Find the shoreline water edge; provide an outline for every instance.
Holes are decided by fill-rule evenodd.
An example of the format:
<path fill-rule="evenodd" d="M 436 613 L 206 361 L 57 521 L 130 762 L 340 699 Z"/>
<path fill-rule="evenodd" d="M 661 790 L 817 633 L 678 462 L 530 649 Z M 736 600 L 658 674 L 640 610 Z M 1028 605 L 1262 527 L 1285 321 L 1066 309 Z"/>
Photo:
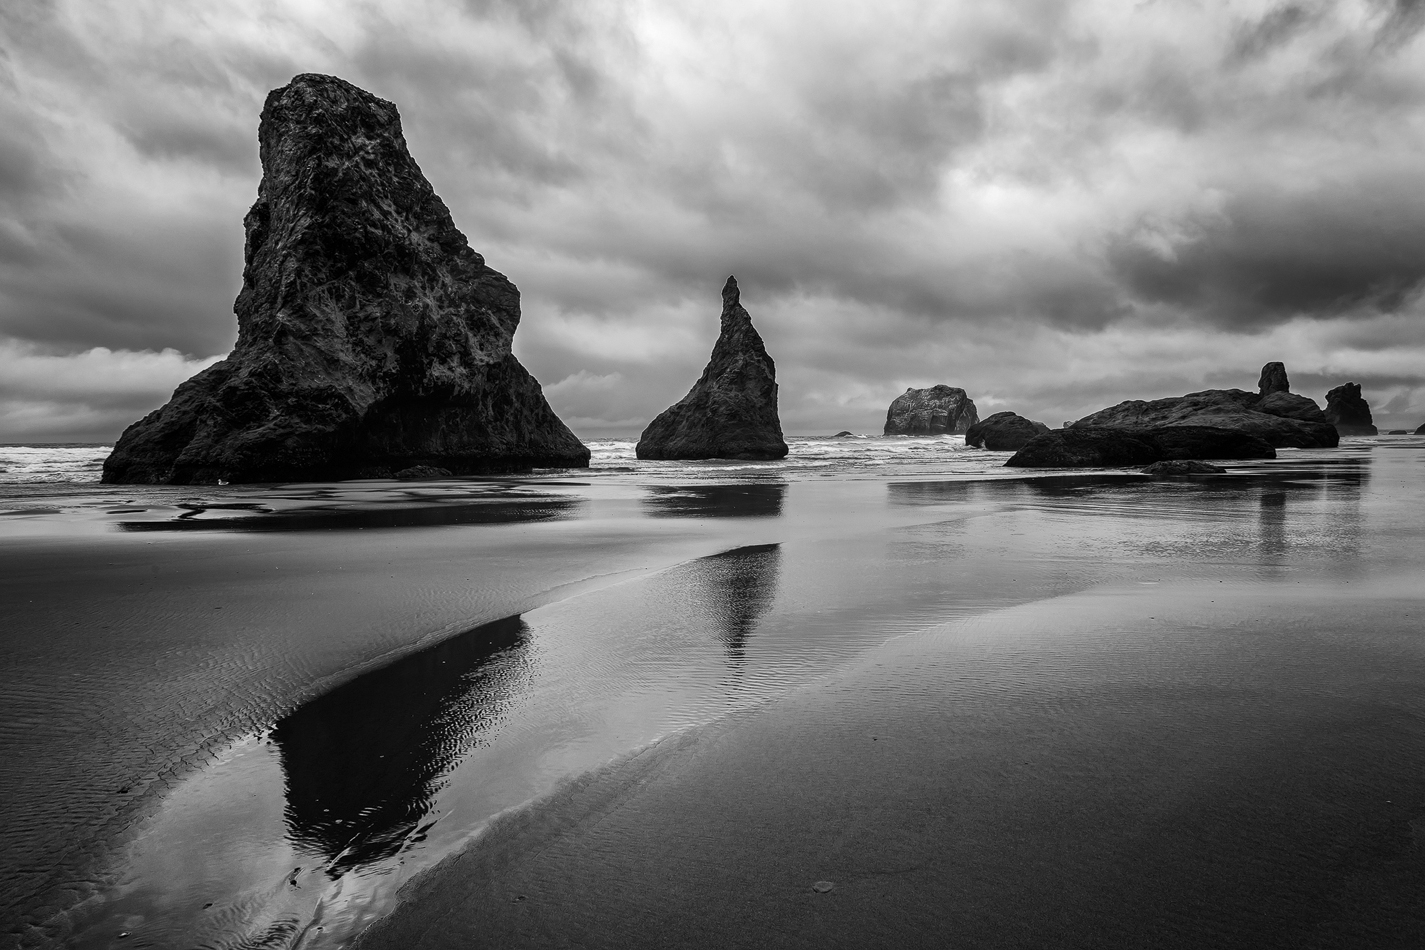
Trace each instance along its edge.
<path fill-rule="evenodd" d="M 793 439 L 782 463 L 634 463 L 631 440 L 593 441 L 591 469 L 513 477 L 218 487 L 100 486 L 84 446 L 16 451 L 0 460 L 0 543 L 6 623 L 2 785 L 11 801 L 0 836 L 10 946 L 345 946 L 428 945 L 657 945 L 690 938 L 801 945 L 958 936 L 975 946 L 995 943 L 989 919 L 1017 915 L 1000 936 L 1058 946 L 1199 939 L 1208 924 L 1251 931 L 1246 894 L 1348 942 L 1416 934 L 1423 915 L 1401 887 L 1422 881 L 1412 829 L 1425 826 L 1425 792 L 1408 771 L 1425 760 L 1425 743 L 1410 724 L 1425 711 L 1404 686 L 1425 656 L 1411 635 L 1421 564 L 1423 438 L 1381 436 L 1229 466 L 1221 477 L 1155 480 L 1130 471 L 1004 471 L 1005 453 L 966 449 L 962 438 Z M 1223 843 L 1250 825 L 1252 850 L 1212 858 L 1201 842 Z M 1373 933 L 1345 898 L 1371 884 Z M 1107 893 L 1120 893 L 1142 926 L 1115 923 Z M 1280 741 L 1271 769 L 1261 769 L 1265 723 Z M 1266 788 L 1291 806 L 1273 821 Z M 1158 804 L 1133 805 L 1103 782 Z M 1315 766 L 1343 786 L 1303 778 Z M 742 923 L 717 923 L 735 905 Z"/>

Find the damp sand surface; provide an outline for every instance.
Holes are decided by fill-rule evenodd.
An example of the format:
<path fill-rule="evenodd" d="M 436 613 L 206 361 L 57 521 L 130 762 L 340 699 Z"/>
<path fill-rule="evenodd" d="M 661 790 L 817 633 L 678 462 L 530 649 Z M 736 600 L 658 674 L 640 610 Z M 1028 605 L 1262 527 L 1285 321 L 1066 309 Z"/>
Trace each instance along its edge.
<path fill-rule="evenodd" d="M 1425 545 L 1421 544 L 1422 459 L 1415 453 L 1377 456 L 1360 470 L 1214 486 L 1053 485 L 980 488 L 1009 502 L 984 522 L 1002 543 L 945 521 L 896 532 L 905 544 L 941 543 L 945 601 L 968 598 L 1013 575 L 1037 595 L 923 627 L 869 648 L 838 671 L 759 706 L 669 736 L 501 817 L 470 845 L 406 887 L 399 908 L 362 934 L 361 948 L 575 946 L 1376 947 L 1425 945 Z M 895 489 L 905 503 L 954 508 L 957 488 L 922 484 Z"/>
<path fill-rule="evenodd" d="M 372 943 L 489 931 L 529 945 L 633 940 L 615 921 L 660 918 L 664 938 L 741 907 L 755 923 L 719 934 L 732 946 L 782 940 L 780 888 L 832 882 L 819 899 L 848 900 L 847 870 L 795 870 L 760 844 L 766 822 L 784 829 L 777 854 L 860 853 L 798 817 L 827 808 L 819 793 L 843 802 L 890 857 L 947 832 L 912 835 L 916 814 L 948 814 L 945 794 L 908 813 L 890 786 L 924 790 L 946 781 L 944 764 L 1027 731 L 1046 668 L 1069 694 L 1097 666 L 1089 634 L 1043 649 L 1065 603 L 1096 597 L 1165 622 L 1152 599 L 1232 583 L 1239 613 L 1267 618 L 1303 584 L 1324 604 L 1349 603 L 1369 632 L 1374 610 L 1408 597 L 1381 583 L 1419 571 L 1421 448 L 1369 446 L 1239 468 L 1225 478 L 1156 483 L 1123 473 L 1005 479 L 989 473 L 784 478 L 770 471 L 457 481 L 422 487 L 383 483 L 262 489 L 32 492 L 15 504 L 0 533 L 8 626 L 0 644 L 11 679 L 3 695 L 6 810 L 0 861 L 9 936 L 18 944 L 97 946 L 343 946 L 375 920 Z M 1014 631 L 1028 667 L 1000 662 L 974 713 L 1004 728 L 956 751 L 964 736 L 924 707 L 955 708 L 956 643 L 999 640 L 972 624 Z M 1062 732 L 1100 742 L 1073 748 L 1051 737 L 1044 788 L 1142 757 L 1086 704 L 1063 706 Z M 516 912 L 543 892 L 545 930 L 530 930 L 515 916 L 470 923 L 451 896 L 528 872 L 524 894 L 484 894 Z M 1186 687 L 1221 668 L 1165 665 L 1120 718 L 1137 722 L 1156 696 L 1210 708 L 1211 696 Z M 874 712 L 896 720 L 921 752 L 871 768 L 846 733 L 892 731 L 862 718 Z M 570 835 L 544 850 L 569 857 L 556 868 L 497 864 L 513 828 L 540 842 L 552 823 Z M 1271 686 L 1277 654 L 1218 658 L 1288 705 L 1334 685 Z M 743 801 L 748 824 L 704 807 L 692 789 L 714 750 L 725 750 L 726 804 Z M 590 809 L 647 814 L 649 852 L 621 834 L 589 845 Z M 1000 826 L 965 813 L 983 854 L 1009 855 Z M 1369 692 L 1370 669 L 1340 669 L 1368 710 L 1397 702 Z M 999 767 L 970 762 L 963 777 L 997 801 Z M 1155 642 L 1125 636 L 1119 655 L 1156 671 Z M 733 863 L 756 888 L 685 877 Z M 638 781 L 659 799 L 636 800 L 627 780 L 653 762 L 665 784 Z M 1091 840 L 1071 813 L 1056 833 L 1066 842 Z M 902 895 L 929 914 L 924 881 Z M 878 918 L 869 903 L 847 914 L 869 928 Z M 1420 744 L 1402 740 L 1403 769 Z M 925 919 L 897 913 L 911 934 Z M 1201 637 L 1207 655 L 1227 641 Z"/>

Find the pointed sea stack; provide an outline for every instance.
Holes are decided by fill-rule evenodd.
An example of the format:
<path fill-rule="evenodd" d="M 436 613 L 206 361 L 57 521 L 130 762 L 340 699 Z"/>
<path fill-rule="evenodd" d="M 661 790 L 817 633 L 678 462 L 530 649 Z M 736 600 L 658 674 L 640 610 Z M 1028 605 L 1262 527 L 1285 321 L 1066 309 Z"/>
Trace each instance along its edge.
<path fill-rule="evenodd" d="M 706 369 L 686 396 L 654 419 L 642 433 L 635 452 L 638 459 L 696 459 L 719 458 L 755 460 L 779 460 L 788 454 L 778 417 L 775 366 L 740 299 L 736 278 L 729 277 L 722 291 L 723 304 L 720 334 Z"/>
<path fill-rule="evenodd" d="M 231 355 L 179 386 L 168 404 L 126 429 L 104 467 L 105 483 L 198 483 L 320 480 L 383 476 L 422 465 L 459 475 L 543 466 L 587 466 L 590 453 L 551 410 L 538 384 L 514 357 L 510 345 L 520 318 L 518 289 L 473 250 L 407 150 L 396 106 L 338 78 L 305 73 L 267 96 L 258 130 L 263 178 L 246 219 L 243 285 L 234 307 L 240 334 Z"/>

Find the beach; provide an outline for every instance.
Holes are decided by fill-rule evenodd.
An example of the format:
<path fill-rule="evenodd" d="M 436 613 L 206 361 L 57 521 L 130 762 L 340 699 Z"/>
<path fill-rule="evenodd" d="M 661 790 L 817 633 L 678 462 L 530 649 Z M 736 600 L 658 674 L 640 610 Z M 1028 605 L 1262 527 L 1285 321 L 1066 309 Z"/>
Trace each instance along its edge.
<path fill-rule="evenodd" d="M 1420 627 L 1425 440 L 1385 438 L 1235 465 L 1225 477 L 1153 481 L 1131 472 L 1008 474 L 1002 457 L 941 439 L 794 451 L 787 465 L 637 468 L 611 450 L 589 470 L 517 478 L 208 489 L 14 488 L 0 543 L 6 612 L 5 785 L 4 885 L 15 945 L 151 945 L 375 946 L 858 945 L 936 941 L 975 946 L 1413 945 L 1421 935 L 1419 827 L 1425 826 Z"/>

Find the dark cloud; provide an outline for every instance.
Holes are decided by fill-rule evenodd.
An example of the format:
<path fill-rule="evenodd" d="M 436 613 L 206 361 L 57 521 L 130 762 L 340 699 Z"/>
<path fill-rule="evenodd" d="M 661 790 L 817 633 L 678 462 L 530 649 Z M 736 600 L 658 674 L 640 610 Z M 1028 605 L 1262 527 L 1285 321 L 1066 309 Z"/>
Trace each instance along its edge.
<path fill-rule="evenodd" d="M 1257 20 L 1244 23 L 1239 26 L 1226 58 L 1228 65 L 1236 65 L 1258 59 L 1284 45 L 1311 25 L 1320 19 L 1321 11 L 1319 5 L 1297 2 L 1287 2 L 1275 6 Z"/>
<path fill-rule="evenodd" d="M 1170 303 L 1209 324 L 1226 327 L 1262 327 L 1297 315 L 1350 318 L 1363 309 L 1393 311 L 1412 301 L 1425 273 L 1425 175 L 1403 175 L 1327 187 L 1305 194 L 1266 189 L 1236 196 L 1216 215 L 1179 222 L 1178 229 L 1188 236 L 1170 244 L 1146 241 L 1141 233 L 1116 236 L 1110 242 L 1108 256 L 1115 272 L 1138 297 L 1157 303 Z"/>

